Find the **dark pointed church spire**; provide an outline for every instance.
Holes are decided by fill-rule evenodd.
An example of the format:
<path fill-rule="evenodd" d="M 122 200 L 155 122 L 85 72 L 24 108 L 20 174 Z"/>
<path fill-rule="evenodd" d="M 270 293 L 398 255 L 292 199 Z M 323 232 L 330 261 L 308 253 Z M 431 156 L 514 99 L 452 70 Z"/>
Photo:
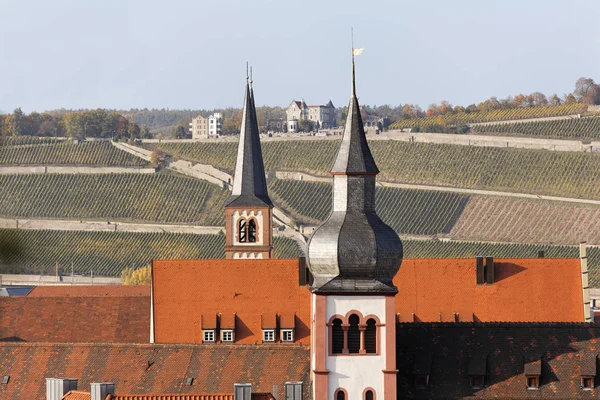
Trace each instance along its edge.
<path fill-rule="evenodd" d="M 356 92 L 354 53 L 352 56 L 352 90 L 342 142 L 333 166 L 330 172 L 333 174 L 376 174 L 379 172 L 372 155 L 367 142 Z"/>
<path fill-rule="evenodd" d="M 226 206 L 273 206 L 268 194 L 259 135 L 258 124 L 254 102 L 254 95 L 251 86 L 251 82 L 247 72 L 245 95 L 241 127 L 232 193 L 228 200 Z"/>
<path fill-rule="evenodd" d="M 400 267 L 403 256 L 402 243 L 394 230 L 380 220 L 375 211 L 375 178 L 379 171 L 371 154 L 365 135 L 356 94 L 354 58 L 353 48 L 352 67 L 352 91 L 344 133 L 337 156 L 331 171 L 333 178 L 332 211 L 327 220 L 313 233 L 308 244 L 308 255 L 309 267 L 314 279 L 310 289 L 315 293 L 370 294 L 392 294 L 397 292 L 392 280 Z"/>

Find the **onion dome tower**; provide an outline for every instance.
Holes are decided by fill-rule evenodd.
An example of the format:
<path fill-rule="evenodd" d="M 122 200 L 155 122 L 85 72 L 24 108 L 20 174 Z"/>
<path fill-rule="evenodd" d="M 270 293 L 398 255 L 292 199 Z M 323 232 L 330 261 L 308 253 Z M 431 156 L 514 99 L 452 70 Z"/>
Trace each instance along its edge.
<path fill-rule="evenodd" d="M 273 249 L 272 228 L 272 214 L 273 204 L 268 195 L 265 173 L 262 154 L 252 86 L 247 77 L 246 82 L 245 97 L 232 193 L 225 205 L 226 215 L 226 258 L 271 258 Z"/>
<path fill-rule="evenodd" d="M 395 399 L 397 395 L 396 340 L 396 315 L 395 296 L 398 292 L 392 281 L 400 267 L 403 258 L 402 243 L 394 230 L 382 222 L 375 212 L 375 181 L 378 170 L 367 143 L 355 89 L 354 55 L 361 52 L 353 48 L 352 69 L 352 91 L 344 133 L 336 159 L 330 172 L 333 176 L 333 209 L 327 220 L 313 234 L 308 244 L 308 260 L 313 279 L 311 286 L 312 314 L 311 332 L 313 339 L 311 354 L 313 396 L 315 400 L 372 398 L 383 399 Z"/>
<path fill-rule="evenodd" d="M 392 280 L 399 269 L 403 254 L 401 241 L 394 230 L 380 220 L 375 211 L 375 188 L 376 176 L 379 172 L 367 142 L 360 112 L 355 86 L 354 58 L 352 64 L 352 91 L 344 133 L 336 159 L 330 172 L 333 177 L 333 209 L 327 220 L 313 233 L 308 245 L 308 255 L 309 267 L 314 279 L 312 286 L 313 292 L 330 293 L 397 293 Z"/>

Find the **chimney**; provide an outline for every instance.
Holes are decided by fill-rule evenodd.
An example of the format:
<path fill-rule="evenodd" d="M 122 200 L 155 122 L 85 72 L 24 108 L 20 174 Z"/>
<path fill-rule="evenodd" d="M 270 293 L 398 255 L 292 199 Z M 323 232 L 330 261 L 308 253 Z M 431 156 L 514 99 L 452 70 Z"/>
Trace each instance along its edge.
<path fill-rule="evenodd" d="M 59 400 L 67 393 L 72 390 L 77 390 L 77 379 L 63 378 L 46 378 L 46 400 Z"/>
<path fill-rule="evenodd" d="M 483 285 L 485 282 L 485 273 L 484 266 L 483 257 L 479 256 L 477 257 L 476 258 L 476 275 L 477 285 Z"/>
<path fill-rule="evenodd" d="M 91 400 L 105 400 L 109 394 L 113 395 L 115 391 L 115 387 L 114 383 L 91 383 Z"/>
<path fill-rule="evenodd" d="M 489 284 L 493 284 L 495 280 L 495 270 L 494 261 L 493 257 L 486 257 L 486 264 L 485 268 L 486 272 L 486 283 Z"/>
<path fill-rule="evenodd" d="M 582 283 L 583 299 L 584 322 L 593 322 L 592 312 L 590 305 L 591 303 L 590 298 L 588 278 L 587 251 L 587 247 L 586 242 L 580 242 L 580 262 Z"/>
<path fill-rule="evenodd" d="M 234 400 L 251 400 L 251 393 L 252 385 L 250 384 L 240 384 L 236 383 L 235 385 L 234 383 Z"/>

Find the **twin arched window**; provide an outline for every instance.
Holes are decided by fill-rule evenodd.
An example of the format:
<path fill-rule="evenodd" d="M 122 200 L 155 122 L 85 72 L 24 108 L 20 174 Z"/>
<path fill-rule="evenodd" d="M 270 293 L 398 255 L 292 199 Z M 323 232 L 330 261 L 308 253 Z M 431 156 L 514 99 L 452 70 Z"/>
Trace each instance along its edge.
<path fill-rule="evenodd" d="M 343 389 L 342 388 L 338 388 L 335 393 L 334 396 L 334 400 L 348 400 L 347 392 Z M 375 400 L 375 396 L 373 390 L 369 388 L 364 391 L 363 396 L 363 400 Z"/>
<path fill-rule="evenodd" d="M 374 318 L 367 318 L 365 323 L 361 323 L 361 317 L 353 312 L 347 319 L 347 323 L 344 323 L 343 319 L 338 317 L 333 319 L 330 324 L 331 334 L 331 354 L 377 354 L 378 350 L 377 343 L 377 329 L 378 321 Z"/>
<path fill-rule="evenodd" d="M 238 239 L 240 243 L 255 243 L 257 240 L 257 228 L 255 219 L 251 218 L 247 220 L 243 218 L 240 218 L 238 224 Z"/>

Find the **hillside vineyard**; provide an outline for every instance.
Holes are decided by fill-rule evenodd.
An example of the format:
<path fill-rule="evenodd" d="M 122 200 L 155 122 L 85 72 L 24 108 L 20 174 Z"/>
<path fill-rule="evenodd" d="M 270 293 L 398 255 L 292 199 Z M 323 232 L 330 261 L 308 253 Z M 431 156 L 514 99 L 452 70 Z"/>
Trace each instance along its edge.
<path fill-rule="evenodd" d="M 54 274 L 57 267 L 59 273 L 64 275 L 75 274 L 89 275 L 93 272 L 94 276 L 119 276 L 122 270 L 129 267 L 137 268 L 150 264 L 153 259 L 209 259 L 224 258 L 225 235 L 161 233 L 102 232 L 0 229 L 0 234 L 5 240 L 19 244 L 24 250 L 21 254 L 11 256 L 2 268 L 9 273 Z M 294 239 L 275 237 L 276 250 L 274 254 L 276 258 L 293 258 L 301 255 L 301 251 Z"/>
<path fill-rule="evenodd" d="M 581 114 L 587 111 L 587 105 L 574 103 L 575 104 L 567 104 L 551 106 L 524 107 L 500 110 L 480 111 L 469 113 L 446 114 L 433 117 L 414 118 L 399 121 L 391 125 L 389 129 L 394 129 L 413 128 L 418 127 L 424 130 L 434 126 L 446 126 L 454 124 L 462 124 L 488 122 L 506 120 L 553 117 L 558 116 Z"/>
<path fill-rule="evenodd" d="M 401 142 L 397 141 L 371 140 L 370 146 L 381 173 L 379 177 L 381 181 L 480 189 L 593 199 L 600 199 L 600 187 L 598 183 L 600 167 L 600 154 L 577 152 L 557 152 L 538 150 Z M 263 153 L 266 171 L 290 170 L 325 176 L 332 164 L 339 142 L 334 140 L 316 140 L 312 141 L 276 141 L 263 143 Z M 158 146 L 175 157 L 211 165 L 230 173 L 235 159 L 236 143 L 189 143 L 179 144 L 165 143 Z"/>
<path fill-rule="evenodd" d="M 508 123 L 477 125 L 471 127 L 471 132 L 479 134 L 500 135 L 530 136 L 534 137 L 563 139 L 574 138 L 579 138 L 596 139 L 600 138 L 600 117 L 586 117 L 582 118 L 575 118 L 547 121 L 539 121 Z"/>
<path fill-rule="evenodd" d="M 37 165 L 61 165 L 94 166 L 112 166 L 137 167 L 148 166 L 149 163 L 137 157 L 117 149 L 108 142 L 86 142 L 75 144 L 68 141 L 62 141 L 56 142 L 52 141 L 46 142 L 42 140 L 29 142 L 23 139 L 23 142 L 9 140 L 7 145 L 0 146 L 0 165 L 22 166 Z"/>
<path fill-rule="evenodd" d="M 0 175 L 0 216 L 20 218 L 113 219 L 132 221 L 174 223 L 191 223 L 201 225 L 224 226 L 224 216 L 220 211 L 229 193 L 218 186 L 207 182 L 177 175 L 161 174 L 99 174 L 89 175 L 67 174 L 41 174 L 37 175 Z"/>

